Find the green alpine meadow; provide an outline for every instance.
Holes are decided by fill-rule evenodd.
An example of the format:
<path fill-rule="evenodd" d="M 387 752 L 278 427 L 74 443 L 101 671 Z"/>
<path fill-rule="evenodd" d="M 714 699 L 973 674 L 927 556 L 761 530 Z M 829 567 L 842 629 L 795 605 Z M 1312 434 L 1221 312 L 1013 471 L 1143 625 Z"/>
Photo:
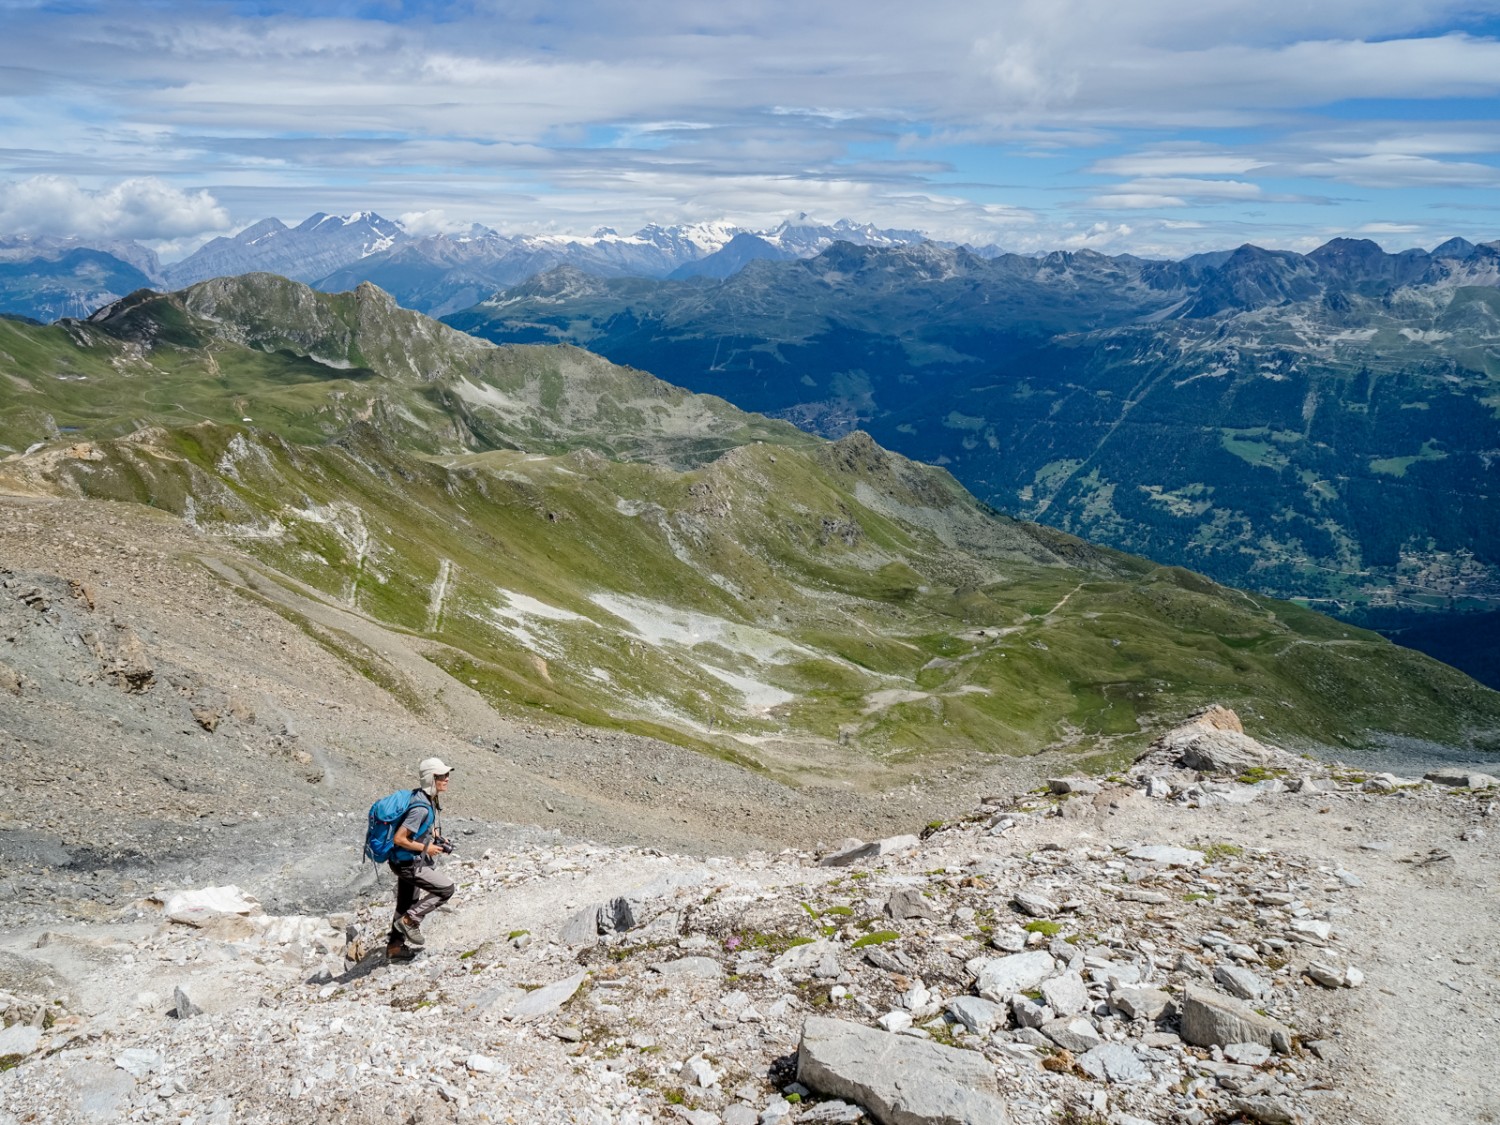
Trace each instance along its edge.
<path fill-rule="evenodd" d="M 0 318 L 0 488 L 153 506 L 187 521 L 206 542 L 229 542 L 255 559 L 263 587 L 308 590 L 421 640 L 426 658 L 504 713 L 647 733 L 795 781 L 875 759 L 1069 750 L 1097 769 L 1127 760 L 1180 715 L 1214 701 L 1236 709 L 1265 734 L 1297 747 L 1350 752 L 1396 735 L 1485 750 L 1500 727 L 1500 696 L 1456 670 L 1345 622 L 1007 516 L 978 501 L 946 471 L 890 452 L 859 430 L 832 442 L 569 346 L 492 345 L 400 307 L 373 285 L 329 295 L 276 276 L 256 274 L 201 283 L 171 295 L 140 291 L 88 317 L 45 325 Z M 300 621 L 314 637 L 419 714 L 434 701 L 352 638 Z M 1232 435 L 1234 457 L 1271 456 L 1288 443 L 1251 431 Z"/>

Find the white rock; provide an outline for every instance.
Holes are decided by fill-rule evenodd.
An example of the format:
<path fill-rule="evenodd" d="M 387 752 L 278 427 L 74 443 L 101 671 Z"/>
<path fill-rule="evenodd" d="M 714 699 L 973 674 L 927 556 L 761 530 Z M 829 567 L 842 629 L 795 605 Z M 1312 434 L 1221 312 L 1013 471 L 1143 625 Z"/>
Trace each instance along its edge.
<path fill-rule="evenodd" d="M 1204 861 L 1204 854 L 1198 851 L 1165 845 L 1148 845 L 1136 848 L 1127 853 L 1130 858 L 1152 863 L 1175 867 L 1192 867 L 1201 865 Z"/>
<path fill-rule="evenodd" d="M 1006 1003 L 1014 994 L 1036 988 L 1056 971 L 1056 964 L 1050 954 L 1042 951 L 1032 951 L 994 959 L 977 959 L 968 963 L 977 978 L 976 989 L 981 996 L 997 1003 Z"/>
<path fill-rule="evenodd" d="M 42 1033 L 40 1028 L 19 1024 L 15 1024 L 0 1031 L 0 1058 L 13 1055 L 25 1056 L 35 1052 L 41 1043 Z"/>
<path fill-rule="evenodd" d="M 1087 988 L 1081 976 L 1077 973 L 1069 972 L 1045 981 L 1040 987 L 1046 1003 L 1060 1016 L 1068 1016 L 1082 1012 L 1089 1006 L 1090 1000 Z"/>
<path fill-rule="evenodd" d="M 708 1061 L 700 1056 L 693 1056 L 684 1063 L 680 1076 L 684 1082 L 694 1084 L 703 1089 L 707 1089 L 717 1084 L 720 1080 L 721 1076 Z"/>
<path fill-rule="evenodd" d="M 259 901 L 232 885 L 177 892 L 165 901 L 165 914 L 170 920 L 199 927 L 213 918 L 228 916 L 258 914 L 263 913 Z"/>
<path fill-rule="evenodd" d="M 908 1012 L 897 1010 L 892 1010 L 883 1015 L 876 1020 L 877 1024 L 889 1032 L 899 1032 L 913 1026 L 913 1019 Z"/>

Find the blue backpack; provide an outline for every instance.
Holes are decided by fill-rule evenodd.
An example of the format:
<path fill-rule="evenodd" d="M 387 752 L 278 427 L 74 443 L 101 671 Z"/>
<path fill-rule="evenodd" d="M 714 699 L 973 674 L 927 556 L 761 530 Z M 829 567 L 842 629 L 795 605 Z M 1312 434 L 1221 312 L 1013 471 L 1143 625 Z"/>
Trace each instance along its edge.
<path fill-rule="evenodd" d="M 427 809 L 419 831 L 412 836 L 419 839 L 426 832 L 432 821 L 434 810 L 426 794 L 420 789 L 398 791 L 378 800 L 370 807 L 364 849 L 364 857 L 376 863 L 386 862 L 395 853 L 398 860 L 411 859 L 414 854 L 394 847 L 395 833 L 414 802 L 419 800 Z"/>

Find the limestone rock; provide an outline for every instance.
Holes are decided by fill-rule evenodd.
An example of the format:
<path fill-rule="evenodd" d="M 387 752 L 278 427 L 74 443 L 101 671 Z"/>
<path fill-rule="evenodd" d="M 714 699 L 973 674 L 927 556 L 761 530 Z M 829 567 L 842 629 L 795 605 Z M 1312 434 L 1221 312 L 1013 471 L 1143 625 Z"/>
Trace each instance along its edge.
<path fill-rule="evenodd" d="M 509 1008 L 506 1017 L 513 1022 L 521 1023 L 540 1018 L 557 1010 L 576 992 L 588 975 L 585 970 L 528 993 Z"/>
<path fill-rule="evenodd" d="M 179 1020 L 187 1019 L 193 1016 L 202 1014 L 204 1009 L 195 1001 L 188 990 L 179 984 L 174 990 L 174 1001 L 173 1012 Z"/>
<path fill-rule="evenodd" d="M 262 914 L 259 902 L 233 885 L 226 885 L 179 892 L 169 897 L 164 904 L 166 916 L 172 921 L 199 927 L 213 918 L 235 915 Z"/>
<path fill-rule="evenodd" d="M 1067 1019 L 1055 1019 L 1043 1025 L 1041 1032 L 1054 1043 L 1065 1050 L 1078 1054 L 1089 1051 L 1103 1042 L 1103 1038 L 1088 1019 L 1081 1017 L 1075 1017 Z"/>
<path fill-rule="evenodd" d="M 994 1067 L 979 1054 L 875 1030 L 841 1020 L 813 1016 L 804 1025 L 798 1052 L 797 1079 L 813 1091 L 859 1103 L 879 1125 L 1006 1125 L 1009 1116 L 997 1093 Z"/>
<path fill-rule="evenodd" d="M 1013 904 L 1022 912 L 1034 918 L 1049 918 L 1058 913 L 1059 908 L 1056 902 L 1044 895 L 1022 891 L 1015 894 L 1012 900 Z"/>
<path fill-rule="evenodd" d="M 689 956 L 666 962 L 655 963 L 650 966 L 651 971 L 664 976 L 688 976 L 709 979 L 718 978 L 723 975 L 723 968 L 719 963 L 711 958 L 700 956 Z"/>
<path fill-rule="evenodd" d="M 0 1031 L 0 1059 L 9 1056 L 26 1056 L 36 1051 L 41 1042 L 42 1032 L 41 1028 L 19 1024 L 15 1024 Z"/>
<path fill-rule="evenodd" d="M 1014 994 L 1036 988 L 1055 972 L 1056 965 L 1050 954 L 1042 951 L 1031 951 L 994 959 L 976 959 L 979 963 L 971 962 L 970 967 L 977 977 L 976 987 L 979 995 L 996 1003 L 1006 1003 Z"/>
<path fill-rule="evenodd" d="M 920 847 L 921 840 L 916 835 L 902 835 L 871 842 L 864 842 L 856 840 L 848 841 L 838 849 L 819 860 L 819 865 L 824 867 L 847 866 L 860 860 L 870 859 Z"/>
<path fill-rule="evenodd" d="M 1201 865 L 1204 861 L 1204 854 L 1198 851 L 1166 845 L 1147 845 L 1133 849 L 1127 853 L 1129 858 L 1172 867 L 1193 867 Z"/>
<path fill-rule="evenodd" d="M 1202 1047 L 1223 1046 L 1233 1043 L 1259 1043 L 1282 1053 L 1290 1052 L 1291 1039 L 1289 1030 L 1277 1021 L 1256 1013 L 1238 1000 L 1198 987 L 1189 985 L 1182 1000 L 1181 1034 L 1184 1041 Z"/>
<path fill-rule="evenodd" d="M 946 1010 L 959 1022 L 970 1031 L 978 1035 L 987 1036 L 996 1028 L 1005 1025 L 1005 1011 L 1003 1007 L 993 1002 L 980 997 L 962 996 L 947 1001 Z"/>
<path fill-rule="evenodd" d="M 1088 795 L 1094 795 L 1101 791 L 1100 784 L 1090 779 L 1074 777 L 1049 779 L 1046 784 L 1054 794 L 1063 795 L 1073 794 Z"/>
<path fill-rule="evenodd" d="M 1219 965 L 1214 970 L 1214 980 L 1233 996 L 1245 1001 L 1257 1001 L 1267 994 L 1269 986 L 1257 976 L 1248 970 L 1235 966 Z"/>
<path fill-rule="evenodd" d="M 1475 789 L 1489 789 L 1500 785 L 1500 779 L 1490 774 L 1464 769 L 1445 768 L 1426 772 L 1424 778 L 1437 784 L 1452 787 Z"/>
<path fill-rule="evenodd" d="M 1076 973 L 1070 972 L 1046 981 L 1040 986 L 1045 1001 L 1060 1016 L 1070 1016 L 1084 1011 L 1089 1005 L 1090 1000 L 1087 988 L 1081 976 Z"/>
<path fill-rule="evenodd" d="M 1105 1043 L 1087 1050 L 1078 1060 L 1078 1065 L 1093 1078 L 1114 1083 L 1143 1083 L 1151 1080 L 1151 1072 L 1131 1046 L 1121 1043 Z"/>
<path fill-rule="evenodd" d="M 902 920 L 917 918 L 933 919 L 938 916 L 937 912 L 918 889 L 910 887 L 895 890 L 885 905 L 885 913 L 893 919 Z"/>
<path fill-rule="evenodd" d="M 1171 1001 L 1171 995 L 1158 989 L 1123 986 L 1114 989 L 1109 996 L 1111 1005 L 1133 1019 L 1144 1019 L 1154 1021 L 1162 1015 Z"/>

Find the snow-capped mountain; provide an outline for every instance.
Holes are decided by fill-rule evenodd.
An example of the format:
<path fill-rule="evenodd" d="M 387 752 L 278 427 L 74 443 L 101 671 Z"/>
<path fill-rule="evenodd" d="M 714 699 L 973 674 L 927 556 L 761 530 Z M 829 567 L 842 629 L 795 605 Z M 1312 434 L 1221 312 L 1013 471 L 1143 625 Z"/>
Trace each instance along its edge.
<path fill-rule="evenodd" d="M 397 221 L 388 220 L 373 212 L 360 211 L 343 217 L 316 213 L 293 229 L 274 218 L 265 219 L 228 238 L 215 238 L 184 259 L 165 268 L 165 281 L 175 289 L 207 278 L 256 272 L 270 272 L 309 283 L 370 256 L 379 255 L 412 238 Z"/>
<path fill-rule="evenodd" d="M 665 226 L 653 223 L 626 235 L 606 226 L 586 236 L 543 233 L 504 234 L 478 224 L 458 232 L 414 236 L 401 223 L 366 210 L 346 215 L 314 214 L 293 228 L 275 218 L 262 219 L 232 236 L 214 238 L 183 260 L 162 267 L 150 250 L 132 243 L 88 243 L 64 239 L 0 241 L 0 262 L 53 262 L 70 249 L 96 250 L 134 268 L 120 275 L 172 290 L 213 277 L 268 271 L 330 291 L 345 291 L 367 280 L 390 292 L 403 306 L 438 316 L 458 311 L 547 271 L 566 266 L 600 278 L 729 277 L 754 260 L 810 259 L 838 242 L 885 247 L 927 242 L 921 232 L 883 229 L 845 219 L 825 225 L 802 213 L 768 230 L 752 231 L 724 221 Z M 106 282 L 84 285 L 71 279 L 59 284 L 68 292 L 11 309 L 33 315 L 87 314 L 86 304 L 103 294 L 108 300 L 123 295 Z M 37 269 L 29 269 L 26 284 L 35 289 Z M 50 265 L 37 276 L 58 272 Z"/>

